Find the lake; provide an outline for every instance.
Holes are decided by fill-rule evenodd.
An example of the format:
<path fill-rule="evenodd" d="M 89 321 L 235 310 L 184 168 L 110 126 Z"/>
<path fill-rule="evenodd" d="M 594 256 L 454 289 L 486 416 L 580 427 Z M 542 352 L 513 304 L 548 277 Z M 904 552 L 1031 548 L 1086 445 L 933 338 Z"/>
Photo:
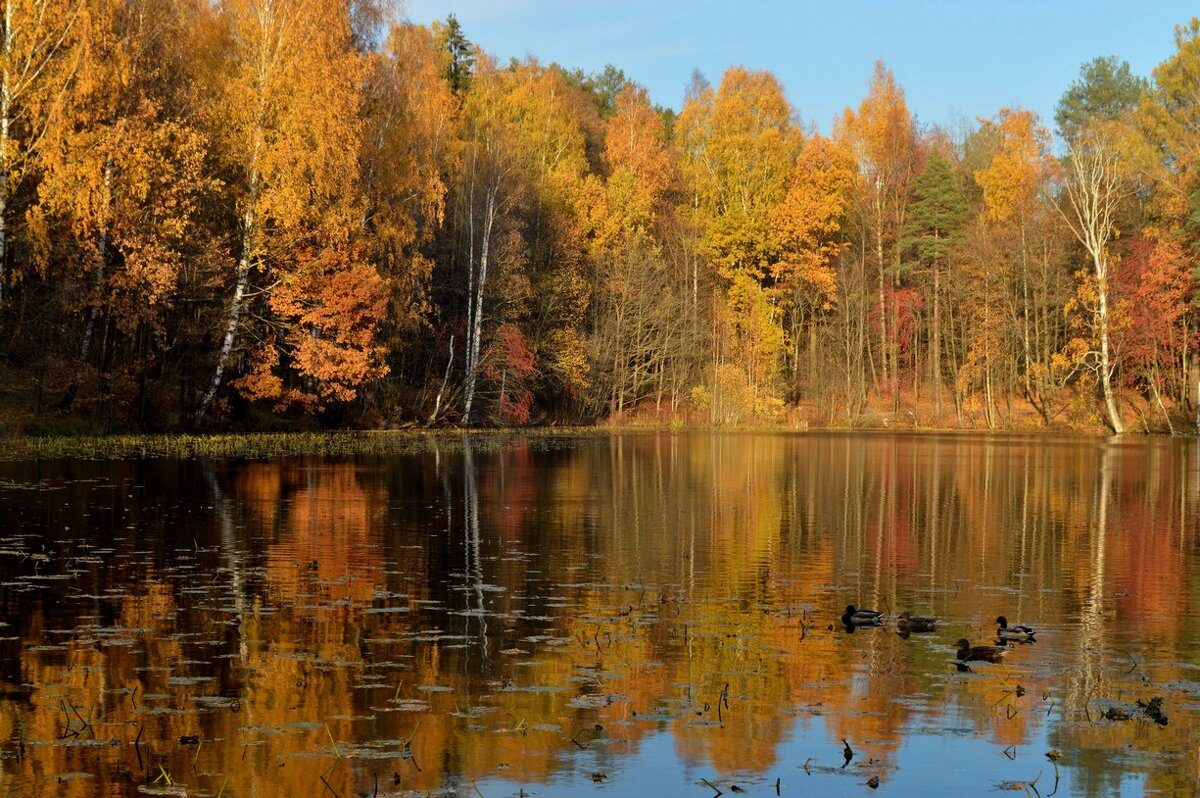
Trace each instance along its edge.
<path fill-rule="evenodd" d="M 1193 795 L 1200 791 L 1200 453 L 1193 439 L 826 433 L 630 433 L 528 437 L 493 435 L 435 438 L 417 449 L 324 457 L 53 459 L 0 462 L 0 795 L 39 796 L 598 795 L 853 795 L 884 794 Z M 1002 664 L 956 668 L 954 642 L 993 643 L 999 614 L 1038 627 L 1036 642 L 1015 645 Z M 848 603 L 884 611 L 888 623 L 847 633 L 838 619 Z M 936 632 L 901 637 L 891 617 L 904 610 L 940 617 Z"/>

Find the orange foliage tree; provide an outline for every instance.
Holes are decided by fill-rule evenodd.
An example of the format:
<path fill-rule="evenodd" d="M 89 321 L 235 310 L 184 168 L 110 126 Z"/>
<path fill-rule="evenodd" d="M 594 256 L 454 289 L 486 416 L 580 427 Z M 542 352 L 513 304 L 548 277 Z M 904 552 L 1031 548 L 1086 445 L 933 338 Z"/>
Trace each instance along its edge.
<path fill-rule="evenodd" d="M 327 402 L 353 399 L 357 386 L 383 375 L 376 333 L 387 302 L 383 280 L 361 253 L 362 201 L 358 188 L 362 61 L 354 48 L 347 4 L 334 0 L 235 0 L 223 6 L 230 36 L 225 64 L 213 89 L 210 122 L 217 132 L 223 169 L 229 176 L 230 202 L 238 220 L 232 293 L 213 377 L 197 411 L 197 423 L 202 422 L 215 397 L 239 337 L 244 315 L 250 316 L 245 352 L 249 367 L 233 384 L 249 399 L 267 402 L 277 409 L 298 406 L 312 411 Z"/>

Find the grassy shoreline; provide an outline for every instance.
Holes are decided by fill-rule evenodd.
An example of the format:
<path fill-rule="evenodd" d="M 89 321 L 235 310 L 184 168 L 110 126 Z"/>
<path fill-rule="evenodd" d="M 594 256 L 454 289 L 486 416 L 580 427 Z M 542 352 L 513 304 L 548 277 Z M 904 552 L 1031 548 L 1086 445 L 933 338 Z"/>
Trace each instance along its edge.
<path fill-rule="evenodd" d="M 290 456 L 341 456 L 414 453 L 445 445 L 455 449 L 466 437 L 484 445 L 520 438 L 545 441 L 559 437 L 606 436 L 616 434 L 712 433 L 729 434 L 863 434 L 975 436 L 1057 439 L 1068 438 L 1105 439 L 1110 436 L 1101 432 L 1015 429 L 995 430 L 964 428 L 811 427 L 758 425 L 742 426 L 625 424 L 526 428 L 443 428 L 387 430 L 213 434 L 123 434 L 104 436 L 22 436 L 0 439 L 0 460 L 162 458 L 226 457 L 255 459 Z M 1171 436 L 1132 434 L 1125 438 L 1166 438 Z"/>

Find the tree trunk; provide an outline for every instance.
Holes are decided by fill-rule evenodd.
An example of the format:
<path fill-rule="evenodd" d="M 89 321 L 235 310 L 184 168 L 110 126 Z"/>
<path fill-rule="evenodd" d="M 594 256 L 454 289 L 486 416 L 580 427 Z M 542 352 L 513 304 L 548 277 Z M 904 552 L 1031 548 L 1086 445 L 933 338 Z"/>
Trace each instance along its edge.
<path fill-rule="evenodd" d="M 102 289 L 105 273 L 107 254 L 107 224 L 112 175 L 112 163 L 111 158 L 106 161 L 103 178 L 105 194 L 105 204 L 101 219 L 101 225 L 98 244 L 98 260 L 95 270 L 93 284 L 93 292 L 98 296 Z M 69 387 L 60 404 L 61 409 L 70 409 L 77 393 L 80 374 L 86 366 L 88 359 L 96 321 L 99 315 L 99 307 L 94 301 L 87 318 L 80 348 L 80 355 Z"/>
<path fill-rule="evenodd" d="M 890 384 L 889 377 L 889 356 L 890 344 L 889 339 L 888 314 L 886 304 L 885 271 L 882 226 L 881 219 L 877 222 L 876 239 L 876 255 L 878 271 L 878 292 L 880 312 L 880 341 L 881 384 L 886 387 Z"/>
<path fill-rule="evenodd" d="M 224 372 L 235 343 L 237 330 L 244 307 L 244 297 L 248 286 L 251 263 L 251 239 L 254 223 L 252 210 L 247 210 L 243 217 L 242 251 L 239 260 L 234 295 L 230 304 L 229 316 L 216 367 L 209 387 L 202 399 L 195 417 L 195 426 L 200 428 L 221 384 Z"/>
<path fill-rule="evenodd" d="M 10 165 L 9 160 L 12 95 L 11 78 L 13 40 L 12 27 L 12 2 L 4 2 L 4 30 L 3 51 L 0 55 L 0 122 L 0 307 L 3 304 L 7 261 L 7 220 Z"/>
<path fill-rule="evenodd" d="M 1101 352 L 1100 351 L 1101 365 L 1100 373 L 1103 393 L 1112 428 L 1115 434 L 1123 434 L 1125 430 L 1118 411 L 1111 382 L 1113 368 L 1110 355 L 1107 266 L 1102 252 L 1096 252 L 1094 262 L 1096 271 L 1099 307 L 1098 312 Z"/>
<path fill-rule="evenodd" d="M 940 272 L 936 258 L 933 264 L 933 301 L 931 343 L 931 361 L 930 368 L 933 381 L 935 414 L 939 424 L 942 410 L 941 346 L 940 293 Z"/>
<path fill-rule="evenodd" d="M 464 406 L 464 422 L 470 424 L 472 420 L 472 413 L 477 381 L 482 325 L 484 289 L 487 277 L 490 241 L 495 216 L 498 187 L 494 185 L 488 187 L 486 193 L 483 226 L 480 247 L 478 274 L 474 281 L 474 294 L 472 300 L 471 328 L 468 332 L 468 351 Z"/>
<path fill-rule="evenodd" d="M 439 415 L 443 398 L 448 382 L 454 357 L 454 336 L 452 333 L 449 340 L 449 356 L 442 384 L 435 399 L 435 407 L 429 418 L 429 423 L 433 423 Z"/>

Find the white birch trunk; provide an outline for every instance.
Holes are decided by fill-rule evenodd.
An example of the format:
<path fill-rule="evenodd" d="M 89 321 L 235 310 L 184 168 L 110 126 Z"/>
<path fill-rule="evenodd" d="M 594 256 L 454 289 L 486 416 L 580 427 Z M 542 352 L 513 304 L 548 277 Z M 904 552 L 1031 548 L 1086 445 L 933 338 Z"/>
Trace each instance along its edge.
<path fill-rule="evenodd" d="M 1098 321 L 1100 330 L 1100 363 L 1102 388 L 1107 409 L 1114 433 L 1121 434 L 1125 432 L 1117 407 L 1111 383 L 1113 368 L 1110 353 L 1107 264 L 1103 262 L 1103 254 L 1096 261 L 1099 306 L 1098 313 Z"/>
<path fill-rule="evenodd" d="M 195 427 L 201 426 L 220 387 L 230 354 L 233 350 L 240 319 L 243 311 L 245 294 L 248 286 L 251 263 L 251 238 L 253 231 L 253 211 L 247 210 L 243 218 L 243 231 L 242 252 L 239 261 L 234 295 L 230 304 L 229 317 L 213 377 L 196 413 Z"/>
<path fill-rule="evenodd" d="M 485 191 L 485 203 L 483 225 L 481 236 L 478 272 L 474 280 L 473 314 L 470 320 L 472 326 L 468 331 L 468 342 L 467 369 L 464 406 L 464 422 L 471 423 L 474 397 L 476 389 L 481 343 L 484 293 L 488 269 L 490 242 L 496 211 L 498 187 L 493 184 Z"/>
<path fill-rule="evenodd" d="M 1103 131 L 1088 131 L 1081 139 L 1070 142 L 1066 191 L 1072 210 L 1071 215 L 1058 208 L 1076 237 L 1091 257 L 1097 292 L 1097 307 L 1094 313 L 1095 332 L 1099 340 L 1099 366 L 1097 370 L 1111 427 L 1117 435 L 1125 432 L 1118 410 L 1111 382 L 1115 365 L 1112 361 L 1109 327 L 1107 245 L 1113 233 L 1113 219 L 1121 201 L 1131 189 L 1119 172 L 1119 153 L 1104 137 Z"/>

